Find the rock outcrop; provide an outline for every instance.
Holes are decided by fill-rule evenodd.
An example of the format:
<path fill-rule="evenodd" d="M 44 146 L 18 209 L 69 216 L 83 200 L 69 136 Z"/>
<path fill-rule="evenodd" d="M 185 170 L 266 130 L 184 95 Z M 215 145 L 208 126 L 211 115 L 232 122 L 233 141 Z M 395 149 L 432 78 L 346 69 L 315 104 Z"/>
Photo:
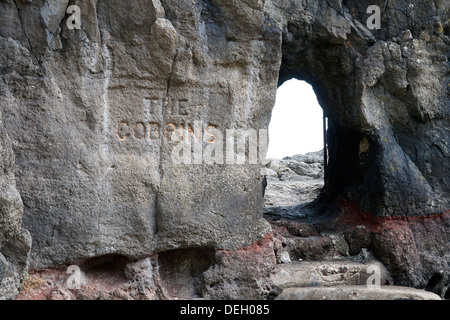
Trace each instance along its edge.
<path fill-rule="evenodd" d="M 20 195 L 16 188 L 14 173 L 15 166 L 14 159 L 14 155 L 11 148 L 11 143 L 5 130 L 1 110 L 0 112 L 0 299 L 10 299 L 15 297 L 19 292 L 23 286 L 28 269 L 29 259 L 28 261 L 31 243 L 31 238 L 27 230 L 22 229 L 23 205 Z"/>
<path fill-rule="evenodd" d="M 200 250 L 201 264 L 185 278 L 191 290 L 198 279 L 219 286 L 202 291 L 208 297 L 234 297 L 225 283 L 238 283 L 254 290 L 253 297 L 273 297 L 275 290 L 266 281 L 271 262 L 251 277 L 222 270 L 232 268 L 232 260 L 256 259 L 254 252 L 264 251 L 273 229 L 263 217 L 262 170 L 267 133 L 277 85 L 293 77 L 310 82 L 328 119 L 327 144 L 329 156 L 325 184 L 316 201 L 309 205 L 307 219 L 319 220 L 327 229 L 349 235 L 349 247 L 355 251 L 369 244 L 377 258 L 387 266 L 396 284 L 426 288 L 444 297 L 450 282 L 449 144 L 450 137 L 448 84 L 449 12 L 445 1 L 392 1 L 188 0 L 109 1 L 99 0 L 34 1 L 2 0 L 0 4 L 0 96 L 3 119 L 2 131 L 9 136 L 17 168 L 15 174 L 16 194 L 10 169 L 3 170 L 0 235 L 2 254 L 8 245 L 18 246 L 14 260 L 25 267 L 29 240 L 20 229 L 20 197 L 23 202 L 23 225 L 34 238 L 29 260 L 32 269 L 60 267 L 106 257 L 124 257 L 129 264 L 141 259 L 175 256 L 185 261 L 183 250 Z M 368 5 L 380 7 L 380 29 L 368 29 Z M 148 261 L 130 269 L 129 278 L 147 273 L 134 270 L 149 268 Z M 12 154 L 2 138 L 2 154 L 11 163 Z M 158 278 L 143 276 L 141 283 L 158 283 Z M 0 295 L 11 297 L 15 288 Z M 150 298 L 161 293 L 143 293 Z M 239 294 L 250 292 L 243 287 Z"/>
<path fill-rule="evenodd" d="M 6 129 L 11 137 L 18 167 L 17 185 L 25 205 L 24 223 L 34 238 L 31 263 L 33 268 L 62 264 L 78 259 L 114 254 L 136 257 L 155 251 L 202 246 L 230 249 L 252 244 L 270 231 L 261 215 L 262 203 L 260 169 L 258 165 L 225 166 L 221 165 L 173 164 L 172 151 L 184 130 L 190 138 L 202 136 L 207 127 L 223 131 L 236 128 L 258 128 L 262 118 L 269 120 L 269 111 L 273 104 L 280 58 L 279 39 L 260 29 L 264 16 L 262 4 L 249 3 L 241 13 L 241 4 L 225 2 L 219 4 L 185 1 L 150 1 L 126 3 L 122 1 L 74 1 L 69 3 L 80 6 L 82 29 L 68 29 L 65 1 L 10 1 L 1 2 L 2 84 L 1 97 Z M 236 20 L 234 16 L 238 11 L 242 16 Z"/>
<path fill-rule="evenodd" d="M 303 79 L 311 83 L 328 120 L 327 138 L 329 157 L 324 191 L 316 203 L 316 216 L 321 215 L 336 227 L 344 230 L 363 225 L 374 232 L 373 247 L 378 257 L 389 266 L 397 283 L 424 288 L 428 286 L 443 296 L 449 281 L 449 175 L 449 116 L 448 81 L 449 13 L 444 1 L 427 4 L 421 1 L 326 1 L 308 2 L 272 1 L 266 4 L 274 7 L 270 10 L 281 22 L 283 33 L 280 83 L 292 77 Z M 381 29 L 368 30 L 366 22 L 370 15 L 366 12 L 370 5 L 377 5 L 381 10 Z"/>

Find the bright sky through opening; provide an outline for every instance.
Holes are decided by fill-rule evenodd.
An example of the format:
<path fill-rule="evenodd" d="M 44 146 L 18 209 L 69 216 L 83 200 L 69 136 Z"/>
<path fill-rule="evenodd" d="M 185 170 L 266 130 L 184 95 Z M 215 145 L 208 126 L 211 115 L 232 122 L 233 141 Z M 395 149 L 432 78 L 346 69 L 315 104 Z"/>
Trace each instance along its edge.
<path fill-rule="evenodd" d="M 314 151 L 318 151 L 323 149 L 323 112 L 319 104 L 312 88 L 307 82 L 291 79 L 278 88 L 276 98 L 276 102 L 272 112 L 272 117 L 269 126 L 269 142 L 267 158 L 274 158 L 281 159 L 286 156 L 292 156 L 296 154 L 303 154 Z"/>

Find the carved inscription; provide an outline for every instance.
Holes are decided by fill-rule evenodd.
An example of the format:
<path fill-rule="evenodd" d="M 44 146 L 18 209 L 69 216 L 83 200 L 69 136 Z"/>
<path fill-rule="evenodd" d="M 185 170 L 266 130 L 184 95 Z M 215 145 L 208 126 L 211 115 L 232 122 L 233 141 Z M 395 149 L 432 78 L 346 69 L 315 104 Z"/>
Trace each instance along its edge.
<path fill-rule="evenodd" d="M 135 123 L 131 123 L 127 121 L 120 121 L 116 129 L 117 136 L 120 141 L 124 141 L 131 139 L 142 141 L 157 141 L 162 139 L 166 141 L 173 142 L 185 141 L 200 140 L 201 138 L 201 133 L 195 131 L 194 125 L 182 123 L 182 124 L 169 123 L 163 126 L 156 122 L 144 122 L 140 121 Z M 208 124 L 206 132 L 211 136 L 204 142 L 212 143 L 216 140 L 214 134 L 209 134 L 211 128 L 215 128 L 215 125 Z"/>
<path fill-rule="evenodd" d="M 184 139 L 200 139 L 199 134 L 193 129 L 193 125 L 188 123 L 185 119 L 189 114 L 189 107 L 187 99 L 143 98 L 143 118 L 136 121 L 123 120 L 118 122 L 116 129 L 116 134 L 119 141 L 135 140 L 140 141 L 157 141 L 161 140 L 170 141 L 184 141 Z M 166 123 L 162 120 L 163 116 L 170 116 L 180 120 Z"/>
<path fill-rule="evenodd" d="M 266 157 L 268 137 L 267 129 L 226 129 L 223 133 L 216 125 L 199 121 L 188 120 L 189 110 L 188 100 L 182 99 L 173 99 L 167 100 L 158 98 L 152 99 L 144 98 L 141 120 L 133 121 L 123 120 L 118 123 L 116 129 L 116 134 L 119 141 L 156 142 L 165 142 L 172 143 L 171 160 L 175 164 L 262 164 Z"/>
<path fill-rule="evenodd" d="M 188 99 L 176 99 L 154 98 L 143 98 L 143 104 L 144 116 L 149 116 L 154 115 L 158 116 L 167 115 L 172 115 L 187 116 L 189 112 L 188 107 Z"/>

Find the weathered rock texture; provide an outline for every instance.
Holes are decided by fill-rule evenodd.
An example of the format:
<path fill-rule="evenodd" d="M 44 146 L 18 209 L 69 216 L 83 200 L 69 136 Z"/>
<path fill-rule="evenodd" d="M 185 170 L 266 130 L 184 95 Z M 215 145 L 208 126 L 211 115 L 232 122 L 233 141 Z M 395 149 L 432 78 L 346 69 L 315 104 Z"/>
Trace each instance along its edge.
<path fill-rule="evenodd" d="M 76 259 L 111 254 L 121 254 L 132 257 L 154 251 L 184 247 L 209 246 L 228 249 L 250 244 L 264 236 L 270 230 L 261 216 L 262 203 L 260 167 L 256 165 L 230 166 L 173 165 L 171 154 L 178 132 L 171 131 L 182 126 L 194 128 L 194 121 L 202 121 L 200 131 L 213 124 L 220 129 L 254 127 L 269 117 L 269 111 L 273 103 L 272 90 L 276 85 L 280 57 L 279 49 L 260 28 L 264 17 L 261 3 L 248 5 L 236 23 L 233 15 L 242 10 L 239 4 L 226 2 L 214 4 L 183 1 L 165 2 L 163 8 L 159 1 L 124 2 L 120 1 L 74 1 L 81 9 L 82 30 L 67 28 L 65 11 L 68 3 L 36 1 L 31 3 L 7 1 L 1 3 L 2 22 L 1 35 L 5 44 L 5 60 L 2 74 L 6 87 L 2 93 L 7 128 L 13 141 L 18 166 L 17 181 L 26 209 L 24 221 L 33 236 L 32 267 L 40 267 L 63 263 Z M 262 63 L 263 56 L 270 60 Z"/>
<path fill-rule="evenodd" d="M 28 232 L 22 228 L 23 204 L 19 193 L 17 190 L 14 175 L 15 163 L 10 141 L 3 124 L 2 115 L 0 110 L 0 299 L 10 299 L 17 295 L 24 284 L 25 278 L 28 268 L 28 259 L 31 243 L 31 238 Z"/>
<path fill-rule="evenodd" d="M 344 229 L 366 224 L 374 233 L 372 247 L 380 259 L 389 266 L 397 282 L 425 288 L 429 281 L 448 285 L 450 256 L 449 239 L 449 148 L 448 51 L 449 43 L 448 33 L 449 13 L 444 1 L 429 3 L 418 1 L 298 1 L 272 1 L 272 14 L 277 13 L 283 27 L 282 53 L 283 57 L 280 72 L 280 82 L 293 77 L 304 79 L 312 84 L 329 121 L 328 138 L 329 156 L 328 175 L 322 195 L 317 202 L 317 210 L 322 203 L 324 216 L 336 215 L 338 227 Z M 370 15 L 365 13 L 369 4 L 378 5 L 382 11 L 381 30 L 367 30 L 365 22 Z"/>
<path fill-rule="evenodd" d="M 268 127 L 277 85 L 292 76 L 312 83 L 328 120 L 329 173 L 322 194 L 311 208 L 334 228 L 343 229 L 364 224 L 373 234 L 371 245 L 376 254 L 388 267 L 397 283 L 429 288 L 443 295 L 449 280 L 449 124 L 448 77 L 449 13 L 444 1 L 364 1 L 212 0 L 156 0 L 142 1 L 96 0 L 44 1 L 0 0 L 0 96 L 5 129 L 10 138 L 18 169 L 15 178 L 24 206 L 24 225 L 32 235 L 31 267 L 37 268 L 64 264 L 79 260 L 114 254 L 133 259 L 159 252 L 197 248 L 233 250 L 253 245 L 271 231 L 263 218 L 262 179 L 259 164 L 234 164 L 220 163 L 210 164 L 197 152 L 221 141 L 219 131 L 225 136 L 226 129 L 264 129 Z M 189 164 L 175 164 L 172 150 L 179 145 L 181 134 L 186 142 L 205 136 L 203 143 L 194 143 L 194 155 Z M 381 30 L 368 30 L 366 9 L 371 3 L 381 7 Z M 81 29 L 68 29 L 67 5 L 78 5 L 81 10 Z M 18 227 L 15 215 L 1 226 L 0 239 Z M 216 277 L 206 273 L 207 280 Z"/>

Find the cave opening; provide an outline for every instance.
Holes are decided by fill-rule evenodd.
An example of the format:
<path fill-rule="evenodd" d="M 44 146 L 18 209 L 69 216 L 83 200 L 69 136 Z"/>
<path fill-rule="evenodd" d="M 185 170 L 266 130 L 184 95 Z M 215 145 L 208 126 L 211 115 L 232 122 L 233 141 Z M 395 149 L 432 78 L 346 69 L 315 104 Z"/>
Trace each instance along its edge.
<path fill-rule="evenodd" d="M 267 158 L 281 159 L 285 157 L 291 157 L 295 155 L 319 151 L 323 149 L 323 111 L 318 102 L 317 98 L 311 85 L 304 81 L 293 78 L 284 82 L 278 89 L 269 127 L 269 141 Z"/>
<path fill-rule="evenodd" d="M 313 88 L 308 82 L 293 77 L 281 83 L 278 88 L 269 126 L 269 142 L 265 166 L 266 179 L 267 183 L 264 194 L 265 215 L 269 217 L 302 218 L 307 217 L 309 204 L 316 200 L 325 184 L 328 157 L 326 143 L 327 119 L 322 108 L 319 103 Z"/>

